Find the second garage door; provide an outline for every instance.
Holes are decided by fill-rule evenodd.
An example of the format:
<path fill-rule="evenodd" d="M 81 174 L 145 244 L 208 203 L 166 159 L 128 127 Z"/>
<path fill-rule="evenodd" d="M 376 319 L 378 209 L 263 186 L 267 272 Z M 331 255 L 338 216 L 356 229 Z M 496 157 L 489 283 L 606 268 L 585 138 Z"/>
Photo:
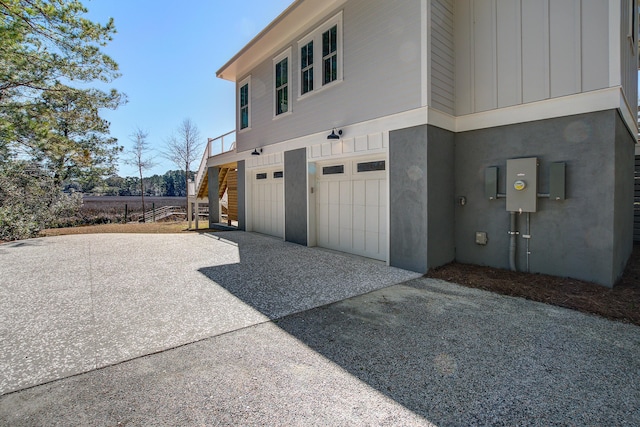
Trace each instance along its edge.
<path fill-rule="evenodd" d="M 387 255 L 387 184 L 385 167 L 387 163 L 383 160 L 351 160 L 321 165 L 317 168 L 317 242 L 319 246 L 386 261 Z"/>
<path fill-rule="evenodd" d="M 284 175 L 282 169 L 259 171 L 253 173 L 252 200 L 252 217 L 253 231 L 278 237 L 284 238 Z"/>

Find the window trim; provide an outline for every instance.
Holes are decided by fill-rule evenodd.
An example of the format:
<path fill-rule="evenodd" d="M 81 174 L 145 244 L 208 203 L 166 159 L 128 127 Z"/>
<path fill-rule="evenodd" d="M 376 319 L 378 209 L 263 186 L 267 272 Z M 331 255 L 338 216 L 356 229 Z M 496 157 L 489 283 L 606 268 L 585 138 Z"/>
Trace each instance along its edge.
<path fill-rule="evenodd" d="M 297 42 L 297 57 L 296 72 L 298 76 L 297 98 L 300 100 L 333 86 L 343 81 L 343 45 L 343 12 L 340 11 Z M 328 83 L 323 83 L 324 77 L 323 59 L 322 50 L 323 44 L 322 42 L 323 34 L 335 26 L 337 30 L 337 75 L 336 79 Z M 302 75 L 302 57 L 301 52 L 302 48 L 308 45 L 313 40 L 313 57 L 314 61 L 313 66 L 313 89 L 303 94 L 302 91 L 303 82 Z"/>
<path fill-rule="evenodd" d="M 251 108 L 252 110 L 251 101 L 251 77 L 250 75 L 238 83 L 237 94 L 237 125 L 238 133 L 249 131 L 251 128 Z M 246 104 L 247 112 L 247 127 L 242 128 L 242 111 L 243 107 L 241 104 L 241 96 L 242 88 L 247 86 L 247 106 Z"/>
<path fill-rule="evenodd" d="M 273 118 L 276 119 L 292 114 L 292 92 L 291 88 L 292 84 L 292 67 L 291 54 L 292 50 L 290 46 L 289 48 L 274 58 L 272 67 L 273 73 L 273 78 L 272 82 L 273 86 L 273 99 L 272 103 L 273 107 Z M 286 112 L 277 113 L 277 101 L 278 89 L 276 86 L 276 66 L 285 59 L 287 59 L 287 88 L 286 86 L 288 103 Z"/>

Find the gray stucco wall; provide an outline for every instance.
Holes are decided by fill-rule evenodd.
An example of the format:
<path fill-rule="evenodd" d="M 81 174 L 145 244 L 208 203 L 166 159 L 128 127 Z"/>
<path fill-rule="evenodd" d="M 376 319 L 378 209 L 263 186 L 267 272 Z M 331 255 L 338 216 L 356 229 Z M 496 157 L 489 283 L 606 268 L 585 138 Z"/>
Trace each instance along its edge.
<path fill-rule="evenodd" d="M 219 199 L 218 195 L 219 185 L 218 179 L 219 175 L 219 167 L 209 167 L 207 172 L 208 186 L 209 214 L 209 228 L 213 228 L 214 224 L 219 223 L 220 213 Z"/>
<path fill-rule="evenodd" d="M 295 150 L 284 152 L 284 167 L 285 179 L 284 183 L 285 211 L 285 240 L 291 242 L 307 246 L 307 177 L 306 148 L 302 148 Z"/>
<path fill-rule="evenodd" d="M 456 176 L 455 180 L 456 196 L 465 196 L 468 204 L 456 207 L 455 224 L 456 258 L 458 262 L 493 266 L 503 268 L 509 268 L 509 218 L 504 199 L 490 201 L 484 198 L 484 172 L 487 167 L 495 166 L 499 167 L 499 193 L 506 192 L 505 174 L 507 158 L 537 157 L 540 163 L 538 193 L 547 193 L 549 188 L 549 166 L 551 162 L 566 162 L 566 201 L 554 201 L 542 198 L 538 200 L 538 211 L 530 215 L 530 271 L 587 280 L 610 286 L 621 274 L 632 247 L 631 226 L 631 209 L 625 206 L 632 206 L 633 146 L 630 134 L 626 133 L 616 110 L 605 111 L 460 133 L 456 135 L 455 162 Z M 521 237 L 526 231 L 526 214 L 518 215 L 519 228 L 517 265 L 520 270 L 526 270 L 526 241 Z M 476 231 L 488 232 L 489 241 L 486 246 L 477 245 L 474 240 Z"/>
<path fill-rule="evenodd" d="M 455 210 L 454 157 L 455 149 L 454 145 L 455 139 L 454 133 L 432 126 L 428 126 L 428 238 L 428 268 L 434 268 L 448 263 L 454 260 L 455 256 L 454 224 Z"/>
<path fill-rule="evenodd" d="M 619 115 L 616 115 L 616 140 L 615 169 L 616 173 L 615 182 L 614 241 L 612 284 L 619 279 L 630 256 L 633 249 L 634 210 L 633 212 L 635 163 L 635 142 Z"/>
<path fill-rule="evenodd" d="M 454 134 L 431 126 L 420 126 L 390 132 L 389 155 L 390 219 L 390 265 L 418 272 L 425 272 L 430 268 L 444 264 L 454 259 L 455 251 L 453 235 L 454 205 L 454 185 L 453 174 Z"/>
<path fill-rule="evenodd" d="M 246 230 L 246 184 L 245 165 L 245 161 L 243 160 L 237 162 L 237 170 L 238 212 L 238 230 Z"/>

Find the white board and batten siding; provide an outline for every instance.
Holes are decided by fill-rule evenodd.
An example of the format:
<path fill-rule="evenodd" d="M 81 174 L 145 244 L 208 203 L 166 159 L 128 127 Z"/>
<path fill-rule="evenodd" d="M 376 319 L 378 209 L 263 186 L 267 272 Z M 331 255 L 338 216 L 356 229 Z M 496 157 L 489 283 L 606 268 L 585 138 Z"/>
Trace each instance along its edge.
<path fill-rule="evenodd" d="M 609 2 L 600 0 L 526 1 L 500 0 L 455 0 L 455 82 L 455 115 L 464 115 L 595 90 L 609 87 Z"/>

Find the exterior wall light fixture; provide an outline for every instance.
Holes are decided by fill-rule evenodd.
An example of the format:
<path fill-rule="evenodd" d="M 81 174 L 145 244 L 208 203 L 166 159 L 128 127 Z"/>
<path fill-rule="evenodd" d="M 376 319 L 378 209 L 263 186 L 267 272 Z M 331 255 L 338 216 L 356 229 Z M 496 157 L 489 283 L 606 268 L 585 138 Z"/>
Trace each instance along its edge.
<path fill-rule="evenodd" d="M 331 133 L 331 134 L 327 136 L 327 139 L 331 140 L 335 140 L 340 139 L 343 132 L 342 130 L 338 130 L 336 135 L 336 129 L 334 128 Z"/>
<path fill-rule="evenodd" d="M 261 147 L 260 150 L 254 149 L 254 151 L 250 154 L 253 155 L 257 156 L 261 154 L 263 150 Z"/>

